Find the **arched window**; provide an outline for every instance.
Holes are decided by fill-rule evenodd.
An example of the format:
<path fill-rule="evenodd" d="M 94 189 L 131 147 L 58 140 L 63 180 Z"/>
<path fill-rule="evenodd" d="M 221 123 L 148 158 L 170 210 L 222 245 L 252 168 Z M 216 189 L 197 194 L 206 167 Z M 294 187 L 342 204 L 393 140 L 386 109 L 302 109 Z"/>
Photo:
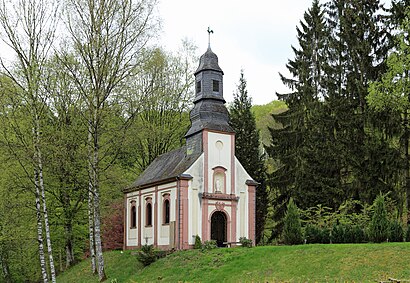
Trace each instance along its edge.
<path fill-rule="evenodd" d="M 131 220 L 130 218 L 131 222 L 130 228 L 136 228 L 137 219 L 136 210 L 136 203 L 137 202 L 133 201 L 131 203 L 131 214 L 130 212 Z"/>
<path fill-rule="evenodd" d="M 164 204 L 163 202 L 164 218 L 164 224 L 169 224 L 170 222 L 170 203 L 169 199 L 165 199 Z"/>
<path fill-rule="evenodd" d="M 152 207 L 151 198 L 149 198 L 147 199 L 146 210 L 146 226 L 152 226 Z"/>

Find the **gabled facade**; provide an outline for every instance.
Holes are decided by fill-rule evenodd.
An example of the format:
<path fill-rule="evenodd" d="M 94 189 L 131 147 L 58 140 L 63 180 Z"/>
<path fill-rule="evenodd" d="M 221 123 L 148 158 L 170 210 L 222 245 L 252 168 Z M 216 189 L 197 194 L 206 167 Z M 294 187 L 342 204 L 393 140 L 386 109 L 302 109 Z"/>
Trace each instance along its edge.
<path fill-rule="evenodd" d="M 221 246 L 238 243 L 240 237 L 245 237 L 254 241 L 255 237 L 255 191 L 257 183 L 246 172 L 235 156 L 235 134 L 229 123 L 229 116 L 223 96 L 223 72 L 218 63 L 218 58 L 209 47 L 207 51 L 201 56 L 199 66 L 195 74 L 195 85 L 196 95 L 193 108 L 190 114 L 191 126 L 186 135 L 186 146 L 162 155 L 155 159 L 134 183 L 124 191 L 124 249 L 137 248 L 145 244 L 150 244 L 163 249 L 187 249 L 193 247 L 196 234 L 204 241 L 213 239 Z"/>

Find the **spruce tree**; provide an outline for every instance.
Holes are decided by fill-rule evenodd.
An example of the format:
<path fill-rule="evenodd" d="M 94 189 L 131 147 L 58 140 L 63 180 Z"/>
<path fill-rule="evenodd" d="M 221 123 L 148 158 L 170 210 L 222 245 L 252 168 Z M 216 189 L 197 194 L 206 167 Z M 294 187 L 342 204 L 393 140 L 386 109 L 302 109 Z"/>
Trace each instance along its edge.
<path fill-rule="evenodd" d="M 265 181 L 265 167 L 263 155 L 262 155 L 260 150 L 259 131 L 256 127 L 255 117 L 251 110 L 252 106 L 251 98 L 248 96 L 247 85 L 243 70 L 241 70 L 239 82 L 237 90 L 234 94 L 234 99 L 232 107 L 230 109 L 230 123 L 236 134 L 235 154 L 239 161 L 254 180 L 260 183 L 256 190 L 256 243 L 258 243 L 262 240 L 268 201 L 266 184 Z"/>
<path fill-rule="evenodd" d="M 282 219 L 285 209 L 285 205 L 291 195 L 304 209 L 322 203 L 328 206 L 335 207 L 334 201 L 340 199 L 337 191 L 338 179 L 334 177 L 338 171 L 337 162 L 334 162 L 334 151 L 331 147 L 333 143 L 327 130 L 326 115 L 322 100 L 327 94 L 324 82 L 326 77 L 327 39 L 329 35 L 323 10 L 318 1 L 314 1 L 311 8 L 304 15 L 304 19 L 297 28 L 299 48 L 292 47 L 295 55 L 294 59 L 288 61 L 287 67 L 292 77 L 288 78 L 281 75 L 282 82 L 292 91 L 286 94 L 277 94 L 278 98 L 286 102 L 289 110 L 273 116 L 276 121 L 281 123 L 283 127 L 279 129 L 271 129 L 272 145 L 265 147 L 268 153 L 279 165 L 270 179 L 270 185 L 277 190 L 275 220 Z"/>
<path fill-rule="evenodd" d="M 287 210 L 284 219 L 284 230 L 283 235 L 285 244 L 293 245 L 297 244 L 301 244 L 303 240 L 302 236 L 302 232 L 299 212 L 298 208 L 294 202 L 292 198 L 291 197 L 287 206 Z"/>
<path fill-rule="evenodd" d="M 340 172 L 341 187 L 344 199 L 351 198 L 358 199 L 369 202 L 381 191 L 386 192 L 393 188 L 386 184 L 391 181 L 393 167 L 386 163 L 395 153 L 390 148 L 383 135 L 383 131 L 391 127 L 391 123 L 386 123 L 385 117 L 389 117 L 390 113 L 376 115 L 368 106 L 366 99 L 370 82 L 378 79 L 385 69 L 385 61 L 388 49 L 387 33 L 384 19 L 381 15 L 382 7 L 379 0 L 330 0 L 327 4 L 328 23 L 331 30 L 331 35 L 328 48 L 329 52 L 328 60 L 329 64 L 328 77 L 325 84 L 328 91 L 326 102 L 330 114 L 329 119 L 333 126 L 328 130 L 334 133 L 335 141 L 335 147 L 339 149 L 339 157 L 337 161 L 341 168 Z"/>
<path fill-rule="evenodd" d="M 372 242 L 378 243 L 386 241 L 388 238 L 390 225 L 387 216 L 387 212 L 386 210 L 384 196 L 380 193 L 376 198 L 374 202 L 374 211 L 370 225 L 369 230 L 369 235 Z"/>

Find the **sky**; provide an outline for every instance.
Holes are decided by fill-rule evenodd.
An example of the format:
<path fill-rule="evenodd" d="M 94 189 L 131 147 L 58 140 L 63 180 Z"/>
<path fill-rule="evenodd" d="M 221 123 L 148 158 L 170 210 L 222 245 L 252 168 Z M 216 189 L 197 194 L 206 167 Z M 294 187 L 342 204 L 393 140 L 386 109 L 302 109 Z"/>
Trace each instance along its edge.
<path fill-rule="evenodd" d="M 279 78 L 279 72 L 288 75 L 286 64 L 289 58 L 294 59 L 291 45 L 297 46 L 296 27 L 306 11 L 310 8 L 312 0 L 208 0 L 204 1 L 192 0 L 160 0 L 159 13 L 162 20 L 162 32 L 161 41 L 167 50 L 177 50 L 181 45 L 181 39 L 186 38 L 193 41 L 198 48 L 199 56 L 206 51 L 208 44 L 208 25 L 214 32 L 211 36 L 211 49 L 219 57 L 219 64 L 224 72 L 224 97 L 227 102 L 231 102 L 240 76 L 240 70 L 243 69 L 247 84 L 248 94 L 252 99 L 253 104 L 262 105 L 276 99 L 276 92 L 282 93 L 288 91 Z"/>

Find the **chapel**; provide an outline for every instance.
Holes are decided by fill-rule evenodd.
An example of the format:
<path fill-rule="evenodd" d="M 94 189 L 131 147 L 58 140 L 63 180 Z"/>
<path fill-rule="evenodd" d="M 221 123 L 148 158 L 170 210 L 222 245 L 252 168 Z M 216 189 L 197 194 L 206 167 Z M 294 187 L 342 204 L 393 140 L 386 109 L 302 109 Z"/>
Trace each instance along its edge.
<path fill-rule="evenodd" d="M 207 50 L 200 58 L 199 65 L 195 73 L 195 93 L 194 106 L 190 113 L 191 126 L 185 136 L 186 145 L 178 149 L 158 156 L 146 169 L 133 184 L 124 190 L 124 249 L 138 248 L 147 243 L 161 249 L 188 249 L 194 246 L 196 234 L 201 237 L 202 242 L 213 239 L 217 241 L 218 246 L 235 245 L 241 236 L 255 241 L 255 192 L 257 184 L 248 174 L 235 156 L 235 133 L 229 124 L 229 116 L 223 95 L 223 72 L 218 63 L 218 58 L 209 45 Z"/>

